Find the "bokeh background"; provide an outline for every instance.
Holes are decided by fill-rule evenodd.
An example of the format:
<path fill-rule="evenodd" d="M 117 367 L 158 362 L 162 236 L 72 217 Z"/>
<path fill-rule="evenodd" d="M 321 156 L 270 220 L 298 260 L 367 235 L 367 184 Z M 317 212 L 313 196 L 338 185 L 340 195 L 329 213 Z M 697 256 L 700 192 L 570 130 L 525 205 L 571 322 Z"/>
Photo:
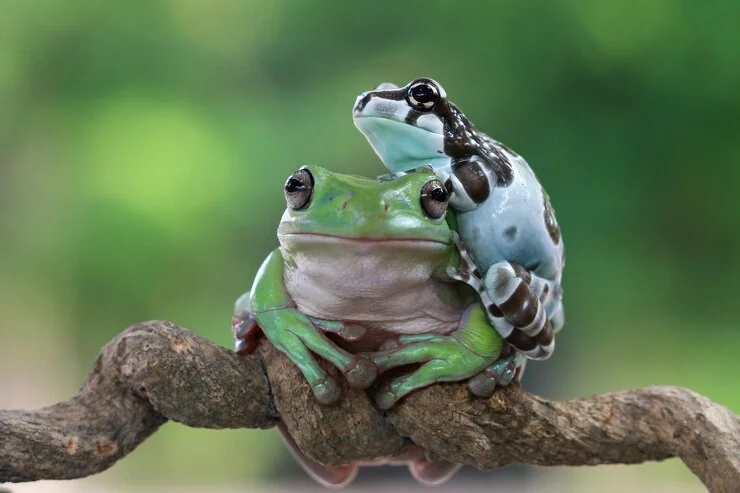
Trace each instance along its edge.
<path fill-rule="evenodd" d="M 568 262 L 565 272 L 566 326 L 553 359 L 529 365 L 525 385 L 547 396 L 565 398 L 655 384 L 685 385 L 739 412 L 740 228 L 740 90 L 740 3 L 728 0 L 708 3 L 676 0 L 477 2 L 147 0 L 123 2 L 35 0 L 4 0 L 0 5 L 0 408 L 36 407 L 67 398 L 78 388 L 101 346 L 130 324 L 149 319 L 170 319 L 228 347 L 232 301 L 248 288 L 263 258 L 276 244 L 275 229 L 284 205 L 281 188 L 285 178 L 302 164 L 315 163 L 342 172 L 376 176 L 384 170 L 350 120 L 355 95 L 384 81 L 403 83 L 422 75 L 437 78 L 476 126 L 525 155 L 548 190 L 564 233 Z M 127 458 L 100 476 L 75 482 L 14 486 L 14 491 L 184 491 L 183 484 L 207 489 L 309 488 L 311 484 L 288 458 L 274 431 L 198 431 L 170 423 Z M 467 471 L 448 485 L 451 491 L 470 485 L 573 491 L 612 487 L 702 492 L 699 482 L 676 461 L 653 465 L 556 469 L 515 468 L 484 474 Z M 382 469 L 361 473 L 358 487 L 410 488 L 413 484 L 404 470 Z"/>

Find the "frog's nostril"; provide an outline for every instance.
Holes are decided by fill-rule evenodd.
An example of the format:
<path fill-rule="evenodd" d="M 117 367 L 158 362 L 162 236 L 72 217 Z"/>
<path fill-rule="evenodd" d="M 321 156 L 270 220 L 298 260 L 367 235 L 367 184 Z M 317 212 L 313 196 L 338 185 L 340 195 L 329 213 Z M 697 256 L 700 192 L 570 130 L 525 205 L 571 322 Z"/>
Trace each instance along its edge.
<path fill-rule="evenodd" d="M 348 202 L 349 201 L 345 200 L 342 205 L 342 208 L 343 210 L 347 208 L 348 206 Z"/>

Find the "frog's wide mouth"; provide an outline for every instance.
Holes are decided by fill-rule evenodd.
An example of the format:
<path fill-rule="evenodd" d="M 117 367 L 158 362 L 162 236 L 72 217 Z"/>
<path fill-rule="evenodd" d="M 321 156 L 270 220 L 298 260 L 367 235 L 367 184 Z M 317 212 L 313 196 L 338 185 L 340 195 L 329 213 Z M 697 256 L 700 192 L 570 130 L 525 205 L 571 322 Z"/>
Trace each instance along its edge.
<path fill-rule="evenodd" d="M 402 245 L 418 247 L 443 248 L 449 247 L 452 243 L 439 239 L 424 237 L 388 237 L 354 236 L 339 235 L 324 233 L 300 232 L 279 232 L 278 236 L 280 240 L 300 240 L 321 243 L 328 243 L 366 245 L 391 247 L 395 245 Z"/>
<path fill-rule="evenodd" d="M 365 122 L 370 123 L 376 122 L 380 122 L 387 125 L 393 126 L 397 126 L 407 132 L 418 132 L 436 135 L 442 137 L 444 136 L 440 133 L 421 126 L 413 125 L 401 120 L 397 119 L 395 115 L 372 114 L 354 113 L 353 118 L 356 126 L 361 127 L 365 126 Z"/>

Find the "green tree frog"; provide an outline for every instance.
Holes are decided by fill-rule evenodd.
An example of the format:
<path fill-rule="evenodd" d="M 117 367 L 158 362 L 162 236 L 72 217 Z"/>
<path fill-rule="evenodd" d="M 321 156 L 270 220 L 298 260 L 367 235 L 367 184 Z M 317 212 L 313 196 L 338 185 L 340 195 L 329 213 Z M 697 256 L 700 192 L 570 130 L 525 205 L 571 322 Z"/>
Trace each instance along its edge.
<path fill-rule="evenodd" d="M 351 387 L 363 389 L 370 387 L 381 372 L 414 364 L 412 371 L 395 376 L 379 386 L 374 396 L 379 407 L 386 409 L 412 391 L 437 382 L 465 381 L 477 395 L 490 395 L 497 386 L 509 385 L 525 361 L 491 327 L 475 289 L 454 279 L 475 269 L 447 221 L 449 191 L 433 172 L 422 170 L 385 181 L 338 174 L 317 166 L 306 166 L 291 175 L 285 183 L 284 192 L 287 206 L 278 228 L 279 248 L 270 253 L 256 275 L 252 288 L 236 301 L 233 329 L 239 353 L 253 351 L 260 332 L 279 350 L 288 356 L 304 375 L 318 401 L 330 405 L 340 397 L 340 386 L 317 362 L 316 354 L 342 371 Z M 296 447 L 284 428 L 280 429 L 295 456 L 307 472 L 320 483 L 334 487 L 348 484 L 356 473 L 357 464 L 328 469 L 308 459 Z M 422 454 L 406 461 L 418 481 L 436 484 L 451 476 L 460 467 L 455 464 L 428 462 Z"/>
<path fill-rule="evenodd" d="M 489 321 L 506 341 L 532 359 L 543 359 L 550 356 L 555 347 L 554 334 L 562 328 L 564 320 L 561 281 L 564 259 L 563 241 L 548 195 L 525 160 L 509 148 L 479 131 L 447 97 L 443 86 L 430 78 L 419 78 L 401 88 L 387 82 L 358 96 L 353 108 L 354 123 L 392 174 L 400 174 L 425 166 L 432 167 L 451 194 L 450 206 L 456 214 L 456 228 L 479 269 L 453 277 L 469 284 L 478 291 L 484 303 Z"/>
<path fill-rule="evenodd" d="M 304 167 L 289 177 L 284 190 L 287 206 L 278 228 L 279 247 L 269 255 L 257 273 L 251 290 L 237 300 L 234 330 L 240 352 L 249 352 L 259 330 L 300 368 L 320 403 L 331 404 L 341 396 L 338 384 L 317 364 L 314 354 L 322 357 L 342 371 L 351 387 L 363 389 L 373 384 L 379 372 L 406 365 L 421 363 L 420 369 L 392 380 L 375 395 L 380 408 L 387 408 L 413 390 L 441 381 L 468 380 L 497 361 L 505 343 L 491 328 L 475 291 L 452 276 L 473 269 L 459 251 L 455 233 L 446 222 L 449 193 L 433 172 L 412 173 L 387 182 L 338 174 L 317 166 Z M 498 381 L 510 380 L 508 375 L 494 375 Z M 479 394 L 477 379 L 473 379 L 473 391 Z M 502 369 L 511 370 L 508 360 Z"/>

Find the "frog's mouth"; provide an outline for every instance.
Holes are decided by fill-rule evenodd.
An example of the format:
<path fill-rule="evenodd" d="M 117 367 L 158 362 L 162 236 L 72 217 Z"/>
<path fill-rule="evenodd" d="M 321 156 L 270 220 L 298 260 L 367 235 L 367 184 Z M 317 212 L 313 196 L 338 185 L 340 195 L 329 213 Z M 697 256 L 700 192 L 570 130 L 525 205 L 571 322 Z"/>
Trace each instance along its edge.
<path fill-rule="evenodd" d="M 354 122 L 357 128 L 364 133 L 381 130 L 385 132 L 415 134 L 419 135 L 424 134 L 429 134 L 440 138 L 444 135 L 437 131 L 419 125 L 415 125 L 399 119 L 395 113 L 384 114 L 380 113 L 370 114 L 355 113 L 353 116 Z"/>
<path fill-rule="evenodd" d="M 299 232 L 279 232 L 278 235 L 280 242 L 292 243 L 299 242 L 346 244 L 359 246 L 386 247 L 403 246 L 413 248 L 431 248 L 440 249 L 449 247 L 451 243 L 440 239 L 416 237 L 375 237 L 361 236 L 355 237 L 349 236 L 335 235 L 323 233 Z"/>

